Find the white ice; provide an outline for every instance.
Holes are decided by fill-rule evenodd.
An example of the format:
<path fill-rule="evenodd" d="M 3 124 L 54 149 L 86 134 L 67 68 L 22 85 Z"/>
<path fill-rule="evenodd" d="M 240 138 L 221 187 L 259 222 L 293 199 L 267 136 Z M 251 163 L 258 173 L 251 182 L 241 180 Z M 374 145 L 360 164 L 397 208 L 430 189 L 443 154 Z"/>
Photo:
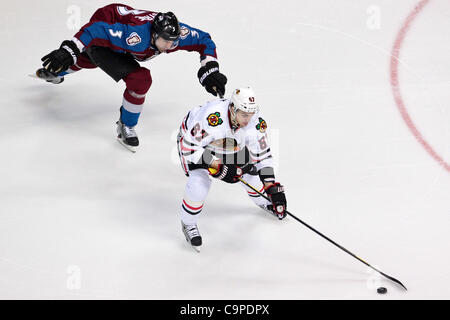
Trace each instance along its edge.
<path fill-rule="evenodd" d="M 84 70 L 68 77 L 62 85 L 51 85 L 26 76 L 40 67 L 40 58 L 75 33 L 73 16 L 78 6 L 83 24 L 104 1 L 14 1 L 1 8 L 0 116 L 0 298 L 27 299 L 450 299 L 450 172 L 437 162 L 417 140 L 404 121 L 393 98 L 390 81 L 391 50 L 401 26 L 420 0 L 220 1 L 128 1 L 134 8 L 175 12 L 181 21 L 209 32 L 216 43 L 222 72 L 228 76 L 227 94 L 236 86 L 253 85 L 272 134 L 272 146 L 277 157 L 277 178 L 286 188 L 289 211 L 371 264 L 402 281 L 410 289 L 406 292 L 389 281 L 375 276 L 367 267 L 290 218 L 280 222 L 254 206 L 240 187 L 214 181 L 198 225 L 205 241 L 200 254 L 189 248 L 181 231 L 179 212 L 186 179 L 175 155 L 175 136 L 181 120 L 190 108 L 213 98 L 199 85 L 196 75 L 199 66 L 197 53 L 180 52 L 162 56 L 141 64 L 152 71 L 153 81 L 137 131 L 142 144 L 134 155 L 116 142 L 115 130 L 124 84 L 115 82 L 99 70 Z M 437 154 L 450 164 L 450 62 L 449 55 L 450 3 L 445 0 L 431 0 L 412 22 L 401 48 L 399 68 L 400 91 L 406 107 L 416 127 Z M 378 286 L 388 287 L 388 295 L 380 296 L 376 292 Z"/>

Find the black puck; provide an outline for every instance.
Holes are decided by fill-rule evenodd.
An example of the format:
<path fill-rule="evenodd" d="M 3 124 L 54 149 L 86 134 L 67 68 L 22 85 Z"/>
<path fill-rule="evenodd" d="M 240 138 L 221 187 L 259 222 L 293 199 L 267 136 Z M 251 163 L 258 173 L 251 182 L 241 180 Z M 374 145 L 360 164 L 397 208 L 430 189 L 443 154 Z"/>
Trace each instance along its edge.
<path fill-rule="evenodd" d="M 380 287 L 377 289 L 377 293 L 381 294 L 385 294 L 387 293 L 387 289 L 384 287 Z"/>

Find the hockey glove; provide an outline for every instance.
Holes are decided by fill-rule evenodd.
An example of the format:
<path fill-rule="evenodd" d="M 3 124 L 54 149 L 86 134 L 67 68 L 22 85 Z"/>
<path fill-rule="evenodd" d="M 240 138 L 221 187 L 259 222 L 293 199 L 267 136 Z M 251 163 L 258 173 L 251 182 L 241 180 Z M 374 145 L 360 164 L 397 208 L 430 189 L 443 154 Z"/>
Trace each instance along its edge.
<path fill-rule="evenodd" d="M 274 213 L 277 215 L 280 220 L 286 217 L 286 213 L 287 203 L 284 191 L 284 187 L 277 182 L 276 182 L 264 188 L 268 196 L 272 203 Z"/>
<path fill-rule="evenodd" d="M 214 61 L 210 61 L 203 65 L 199 70 L 197 75 L 199 79 L 200 84 L 205 87 L 207 91 L 215 96 L 219 95 L 221 98 L 225 93 L 225 86 L 227 82 L 226 76 L 219 72 L 219 66 L 218 62 Z"/>
<path fill-rule="evenodd" d="M 211 174 L 213 177 L 221 180 L 228 183 L 234 183 L 238 182 L 240 177 L 244 174 L 242 170 L 239 166 L 233 165 L 219 164 L 219 168 L 217 172 L 215 174 Z"/>
<path fill-rule="evenodd" d="M 252 164 L 250 163 L 246 163 L 241 167 L 243 172 L 243 174 L 256 175 L 258 175 L 258 171 L 256 167 Z"/>
<path fill-rule="evenodd" d="M 65 40 L 61 45 L 59 49 L 53 51 L 42 58 L 44 68 L 50 72 L 56 74 L 67 70 L 71 66 L 77 62 L 77 57 L 80 53 L 79 49 L 73 41 Z"/>

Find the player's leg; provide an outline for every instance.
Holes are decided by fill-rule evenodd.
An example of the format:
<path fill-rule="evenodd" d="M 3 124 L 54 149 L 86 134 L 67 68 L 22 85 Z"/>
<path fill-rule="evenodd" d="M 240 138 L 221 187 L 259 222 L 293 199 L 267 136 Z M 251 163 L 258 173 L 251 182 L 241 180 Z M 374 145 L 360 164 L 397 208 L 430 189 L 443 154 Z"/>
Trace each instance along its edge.
<path fill-rule="evenodd" d="M 125 77 L 123 79 L 126 84 L 126 88 L 123 95 L 123 104 L 121 109 L 122 115 L 121 121 L 128 126 L 135 126 L 137 123 L 140 115 L 142 111 L 145 100 L 146 94 L 150 88 L 152 82 L 152 78 L 149 70 L 143 67 L 140 67 L 129 74 Z"/>
<path fill-rule="evenodd" d="M 252 189 L 246 186 L 245 184 L 241 183 L 241 184 L 246 191 L 250 199 L 258 206 L 266 205 L 270 204 L 270 202 L 262 197 Z M 258 175 L 243 174 L 242 179 L 259 191 L 259 192 L 264 193 L 264 187 Z"/>
<path fill-rule="evenodd" d="M 198 230 L 197 224 L 199 215 L 202 211 L 204 203 L 207 197 L 211 184 L 211 180 L 208 171 L 204 169 L 199 169 L 195 170 L 189 171 L 189 175 L 181 207 L 181 216 L 182 230 L 185 235 L 187 240 L 194 246 L 200 246 L 202 243 L 202 238 Z"/>
<path fill-rule="evenodd" d="M 118 53 L 108 48 L 93 46 L 86 51 L 92 61 L 106 73 L 110 76 L 117 82 L 121 80 L 125 81 L 126 87 L 123 96 L 123 101 L 120 110 L 120 118 L 117 124 L 117 128 L 119 141 L 130 150 L 134 152 L 139 143 L 137 135 L 134 129 L 138 122 L 139 117 L 142 111 L 146 94 L 150 88 L 152 81 L 151 75 L 149 70 L 140 66 L 131 54 Z"/>

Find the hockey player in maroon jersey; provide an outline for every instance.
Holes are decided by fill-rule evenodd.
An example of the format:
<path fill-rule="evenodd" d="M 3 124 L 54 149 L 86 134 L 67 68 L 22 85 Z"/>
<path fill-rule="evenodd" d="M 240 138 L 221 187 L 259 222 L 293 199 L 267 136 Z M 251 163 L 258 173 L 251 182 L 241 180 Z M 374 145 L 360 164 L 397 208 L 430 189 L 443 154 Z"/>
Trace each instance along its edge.
<path fill-rule="evenodd" d="M 97 10 L 86 25 L 70 40 L 63 41 L 59 49 L 53 51 L 42 58 L 43 68 L 38 69 L 36 73 L 37 77 L 55 84 L 63 82 L 65 75 L 76 72 L 82 69 L 89 69 L 99 67 L 117 82 L 123 80 L 126 86 L 120 111 L 120 116 L 117 126 L 118 139 L 125 147 L 134 152 L 139 144 L 138 138 L 134 128 L 142 111 L 146 95 L 152 83 L 152 78 L 149 69 L 140 66 L 139 62 L 151 59 L 162 53 L 171 53 L 179 50 L 194 51 L 199 52 L 201 66 L 197 75 L 201 84 L 210 94 L 222 96 L 225 92 L 225 87 L 227 79 L 219 70 L 215 44 L 208 33 L 179 22 L 173 12 L 161 13 L 144 10 L 136 10 L 127 5 L 119 4 L 111 4 Z"/>
<path fill-rule="evenodd" d="M 261 114 L 252 89 L 248 87 L 243 87 L 235 90 L 230 99 L 215 100 L 194 108 L 183 119 L 177 141 L 179 154 L 183 170 L 188 177 L 181 208 L 181 225 L 187 241 L 197 250 L 202 243 L 202 239 L 197 226 L 198 216 L 202 211 L 211 183 L 210 177 L 229 183 L 237 183 L 241 177 L 247 182 L 261 192 L 266 194 L 271 201 L 266 200 L 247 186 L 243 185 L 249 196 L 255 204 L 282 220 L 286 215 L 287 204 L 283 186 L 275 180 L 272 155 L 267 138 L 267 124 Z"/>

